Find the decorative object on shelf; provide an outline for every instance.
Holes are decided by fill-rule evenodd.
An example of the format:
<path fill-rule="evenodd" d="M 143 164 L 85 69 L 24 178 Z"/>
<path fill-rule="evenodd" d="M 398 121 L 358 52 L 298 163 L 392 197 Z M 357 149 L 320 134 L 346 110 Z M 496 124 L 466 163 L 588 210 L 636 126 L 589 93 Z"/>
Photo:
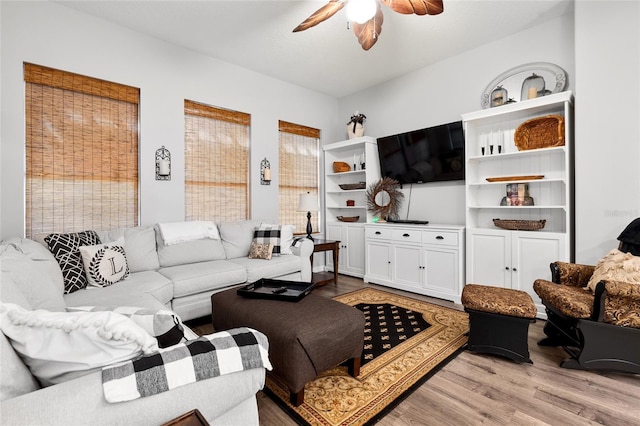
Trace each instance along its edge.
<path fill-rule="evenodd" d="M 507 101 L 508 97 L 508 92 L 502 85 L 498 85 L 491 93 L 491 102 L 490 106 L 493 107 L 504 105 Z"/>
<path fill-rule="evenodd" d="M 354 115 L 351 116 L 350 120 L 347 124 L 347 128 L 348 138 L 351 139 L 358 137 L 362 137 L 364 134 L 364 122 L 366 119 L 366 115 L 362 114 L 355 110 Z M 354 171 L 356 162 L 355 160 L 356 156 L 354 153 Z"/>
<path fill-rule="evenodd" d="M 352 216 L 348 217 L 342 216 L 336 216 L 337 220 L 343 222 L 356 222 L 359 220 L 359 216 Z"/>
<path fill-rule="evenodd" d="M 156 180 L 171 180 L 171 155 L 169 150 L 163 146 L 155 151 L 155 164 Z"/>
<path fill-rule="evenodd" d="M 317 212 L 319 209 L 318 202 L 318 198 L 316 194 L 311 194 L 309 191 L 305 194 L 300 194 L 299 199 L 299 203 L 297 211 L 307 211 L 307 220 L 308 218 L 306 229 L 308 239 L 313 240 L 312 233 L 311 216 L 311 212 Z"/>
<path fill-rule="evenodd" d="M 355 200 L 349 199 L 350 200 L 346 200 L 346 205 L 350 207 L 356 206 L 355 205 Z"/>
<path fill-rule="evenodd" d="M 405 195 L 398 189 L 399 185 L 398 181 L 385 177 L 369 186 L 366 194 L 367 200 L 367 207 L 373 214 L 385 219 L 396 219 L 398 216 L 398 212 L 401 202 Z"/>
<path fill-rule="evenodd" d="M 382 9 L 378 0 L 330 0 L 327 4 L 321 7 L 295 28 L 293 32 L 304 31 L 326 20 L 334 15 L 346 5 L 347 17 L 353 24 L 353 30 L 362 48 L 368 51 L 377 41 L 381 32 L 383 17 Z M 443 12 L 443 0 L 400 1 L 380 0 L 394 11 L 402 14 L 431 15 L 436 15 Z"/>
<path fill-rule="evenodd" d="M 533 206 L 534 202 L 533 198 L 529 196 L 529 188 L 527 183 L 511 183 L 506 185 L 506 197 L 503 198 L 500 204 L 502 206 Z"/>
<path fill-rule="evenodd" d="M 536 180 L 543 179 L 545 175 L 520 175 L 518 176 L 512 176 L 496 177 L 492 177 L 487 178 L 485 179 L 489 182 L 500 182 L 517 181 Z"/>
<path fill-rule="evenodd" d="M 339 161 L 334 161 L 333 163 L 333 167 L 334 173 L 342 173 L 351 171 L 351 167 L 348 163 Z"/>
<path fill-rule="evenodd" d="M 261 185 L 270 185 L 271 181 L 271 173 L 270 162 L 265 158 L 261 161 L 260 166 L 260 177 Z"/>
<path fill-rule="evenodd" d="M 339 184 L 339 187 L 343 190 L 354 190 L 365 189 L 366 187 L 366 182 L 357 182 L 359 183 L 343 184 Z"/>
<path fill-rule="evenodd" d="M 510 230 L 514 230 L 531 231 L 543 229 L 546 223 L 546 219 L 538 220 L 509 220 L 493 219 L 494 225 L 500 228 Z"/>
<path fill-rule="evenodd" d="M 536 97 L 545 95 L 545 82 L 544 78 L 540 76 L 533 72 L 532 75 L 524 79 L 521 90 L 521 100 L 538 98 Z"/>
<path fill-rule="evenodd" d="M 501 74 L 489 83 L 486 87 L 481 96 L 481 105 L 483 109 L 492 107 L 492 92 L 496 87 L 501 86 L 511 95 L 521 93 L 524 80 L 534 74 L 545 82 L 542 92 L 537 92 L 536 96 L 544 96 L 549 94 L 562 92 L 565 88 L 567 84 L 567 76 L 565 71 L 560 67 L 552 63 L 544 62 L 534 62 L 525 64 L 512 68 Z M 505 103 L 510 103 L 527 100 L 529 95 L 527 86 L 527 92 L 518 99 L 510 98 L 505 100 Z"/>
<path fill-rule="evenodd" d="M 519 125 L 514 134 L 514 142 L 519 151 L 560 146 L 565 146 L 564 136 L 565 130 L 563 117 L 556 114 L 551 114 L 545 116 L 534 118 L 526 121 Z"/>

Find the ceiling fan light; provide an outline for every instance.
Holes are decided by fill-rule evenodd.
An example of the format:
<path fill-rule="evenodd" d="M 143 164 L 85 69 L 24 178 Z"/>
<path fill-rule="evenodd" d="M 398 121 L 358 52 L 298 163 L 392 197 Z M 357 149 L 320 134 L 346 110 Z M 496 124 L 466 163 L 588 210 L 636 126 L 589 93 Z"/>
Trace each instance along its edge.
<path fill-rule="evenodd" d="M 354 21 L 360 24 L 364 23 L 371 19 L 376 13 L 376 0 L 349 0 L 346 6 L 346 10 L 347 16 L 350 21 Z"/>

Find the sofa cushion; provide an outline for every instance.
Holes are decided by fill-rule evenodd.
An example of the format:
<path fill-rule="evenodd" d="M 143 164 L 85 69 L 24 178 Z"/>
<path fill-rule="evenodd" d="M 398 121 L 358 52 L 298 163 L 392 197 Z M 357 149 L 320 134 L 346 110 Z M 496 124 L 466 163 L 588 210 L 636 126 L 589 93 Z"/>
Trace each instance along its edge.
<path fill-rule="evenodd" d="M 1 303 L 0 307 L 1 327 L 15 351 L 19 353 L 34 376 L 45 386 L 73 379 L 109 364 L 125 361 L 158 349 L 157 341 L 127 317 L 110 312 L 51 312 L 43 310 L 29 311 L 16 305 Z"/>
<path fill-rule="evenodd" d="M 38 383 L 22 360 L 14 350 L 3 333 L 0 337 L 0 401 L 19 396 L 39 389 Z"/>
<path fill-rule="evenodd" d="M 254 237 L 252 243 L 263 244 L 269 244 L 273 245 L 272 256 L 278 257 L 281 253 L 281 226 L 270 226 L 262 225 L 254 230 Z"/>
<path fill-rule="evenodd" d="M 114 284 L 127 278 L 129 274 L 129 269 L 124 248 L 124 238 L 117 241 L 109 243 L 104 243 L 92 246 L 80 246 L 80 251 L 88 283 L 88 286 L 101 288 Z"/>
<path fill-rule="evenodd" d="M 293 255 L 291 248 L 293 246 L 294 238 L 295 225 L 288 225 L 280 225 L 281 230 L 280 243 L 280 254 L 285 255 Z M 279 226 L 273 224 L 265 223 L 261 223 L 261 228 L 266 226 L 270 227 Z"/>
<path fill-rule="evenodd" d="M 44 247 L 35 241 L 19 238 L 15 238 L 3 242 L 0 246 L 0 282 L 2 290 L 2 300 L 6 302 L 15 303 L 26 308 L 64 311 L 65 303 L 63 297 L 63 278 L 58 264 L 51 253 Z"/>
<path fill-rule="evenodd" d="M 83 231 L 83 232 L 63 234 L 51 234 L 45 237 L 45 241 L 58 262 L 64 278 L 64 293 L 70 293 L 87 287 L 87 279 L 84 270 L 79 248 L 81 246 L 87 246 L 99 244 L 100 240 L 95 231 Z"/>
<path fill-rule="evenodd" d="M 599 261 L 587 285 L 592 292 L 595 292 L 595 288 L 598 283 L 603 280 L 608 281 L 620 281 L 635 284 L 640 284 L 640 257 L 632 255 L 631 253 L 622 252 L 616 249 L 613 249 Z"/>
<path fill-rule="evenodd" d="M 229 286 L 243 283 L 247 281 L 247 270 L 242 266 L 226 260 L 214 260 L 216 261 L 202 262 L 191 264 L 174 266 L 160 269 L 160 273 L 172 281 L 174 297 L 180 297 L 199 293 Z"/>
<path fill-rule="evenodd" d="M 211 221 L 182 221 L 184 222 L 158 223 L 156 227 L 160 234 L 165 245 L 172 245 L 202 239 L 220 239 L 219 231 L 215 223 Z"/>
<path fill-rule="evenodd" d="M 275 278 L 287 274 L 298 272 L 302 269 L 302 258 L 298 256 L 282 256 L 275 257 L 270 260 L 242 258 L 237 258 L 229 261 L 246 268 L 247 274 L 247 282 L 253 282 L 263 278 Z"/>
<path fill-rule="evenodd" d="M 67 306 L 83 306 L 87 305 L 116 306 L 136 306 L 148 308 L 170 307 L 173 296 L 173 286 L 170 280 L 158 272 L 154 271 L 144 271 L 131 274 L 126 280 L 104 288 L 90 288 L 64 295 L 64 300 Z M 145 300 L 148 295 L 153 297 L 158 303 L 151 305 Z"/>
<path fill-rule="evenodd" d="M 584 288 L 575 286 L 558 284 L 545 280 L 539 279 L 534 282 L 534 290 L 544 302 L 556 308 L 563 314 L 572 318 L 580 318 L 585 319 L 590 318 L 593 312 L 594 298 L 594 294 Z"/>
<path fill-rule="evenodd" d="M 159 230 L 156 227 L 156 239 L 159 263 L 161 267 L 171 267 L 173 266 L 225 259 L 225 253 L 222 242 L 216 239 L 202 239 L 170 245 L 165 245 Z"/>
<path fill-rule="evenodd" d="M 254 240 L 251 244 L 249 253 L 248 257 L 251 259 L 260 259 L 271 260 L 274 247 L 274 244 L 259 244 Z"/>
<path fill-rule="evenodd" d="M 101 242 L 112 242 L 124 237 L 124 247 L 130 272 L 136 272 L 150 270 L 156 270 L 160 267 L 156 245 L 156 235 L 153 225 L 146 227 L 122 228 L 114 230 L 98 232 Z"/>
<path fill-rule="evenodd" d="M 247 257 L 249 252 L 250 246 L 253 239 L 254 229 L 260 225 L 260 221 L 248 220 L 244 221 L 234 222 L 224 222 L 219 224 L 220 233 L 222 240 L 222 242 L 227 259 L 233 259 L 243 257 Z"/>

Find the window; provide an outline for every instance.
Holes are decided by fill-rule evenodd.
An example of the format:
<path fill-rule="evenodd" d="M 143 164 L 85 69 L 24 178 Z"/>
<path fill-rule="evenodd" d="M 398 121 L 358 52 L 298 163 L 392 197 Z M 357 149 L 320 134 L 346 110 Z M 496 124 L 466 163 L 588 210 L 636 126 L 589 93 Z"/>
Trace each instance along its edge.
<path fill-rule="evenodd" d="M 217 108 L 187 100 L 185 100 L 185 198 L 186 220 L 234 221 L 248 218 L 249 202 L 248 180 L 250 115 L 244 113 Z"/>
<path fill-rule="evenodd" d="M 101 230 L 137 226 L 139 214 L 138 205 L 138 120 L 139 89 L 51 68 L 24 63 L 26 122 L 26 237 L 41 233 L 80 231 L 90 229 Z"/>
<path fill-rule="evenodd" d="M 284 224 L 292 224 L 296 226 L 296 233 L 305 233 L 307 222 L 306 214 L 297 211 L 300 194 L 309 192 L 318 196 L 319 150 L 319 144 L 320 130 L 287 122 L 279 121 L 279 206 L 280 222 Z M 312 212 L 311 224 L 315 233 L 319 231 L 318 212 Z"/>

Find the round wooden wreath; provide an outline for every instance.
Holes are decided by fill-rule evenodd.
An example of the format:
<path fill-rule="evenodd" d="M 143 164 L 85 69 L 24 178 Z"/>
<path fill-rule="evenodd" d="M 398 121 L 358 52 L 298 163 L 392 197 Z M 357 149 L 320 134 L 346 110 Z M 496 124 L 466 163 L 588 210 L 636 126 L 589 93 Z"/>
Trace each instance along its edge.
<path fill-rule="evenodd" d="M 404 197 L 404 194 L 398 189 L 399 181 L 386 177 L 379 181 L 370 185 L 366 193 L 368 210 L 383 219 L 397 219 L 401 201 Z M 384 194 L 388 195 L 388 201 L 379 201 L 384 198 Z"/>

